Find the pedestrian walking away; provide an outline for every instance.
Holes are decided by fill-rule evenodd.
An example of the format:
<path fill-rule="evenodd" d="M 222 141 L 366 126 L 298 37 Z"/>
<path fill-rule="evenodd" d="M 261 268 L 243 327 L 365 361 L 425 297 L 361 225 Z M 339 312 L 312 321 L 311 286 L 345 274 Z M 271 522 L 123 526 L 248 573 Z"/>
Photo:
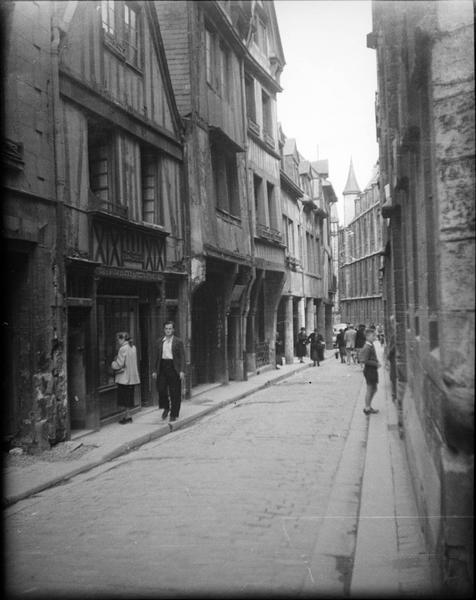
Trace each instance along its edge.
<path fill-rule="evenodd" d="M 307 341 L 310 345 L 310 357 L 313 362 L 313 366 L 320 366 L 320 362 L 323 358 L 323 351 L 322 346 L 324 342 L 323 336 L 318 332 L 318 329 L 316 329 L 308 336 Z"/>
<path fill-rule="evenodd" d="M 363 410 L 366 415 L 375 414 L 379 412 L 379 411 L 371 406 L 372 400 L 377 390 L 378 380 L 378 369 L 381 365 L 377 358 L 374 342 L 376 335 L 375 329 L 368 328 L 365 332 L 366 336 L 366 341 L 361 352 L 361 361 L 364 365 L 363 375 L 366 381 L 367 389 L 365 399 L 365 406 Z"/>
<path fill-rule="evenodd" d="M 341 361 L 341 363 L 345 364 L 346 360 L 345 361 L 346 355 L 346 346 L 344 338 L 344 330 L 339 328 L 339 332 L 336 337 L 336 345 L 338 349 Z"/>
<path fill-rule="evenodd" d="M 307 342 L 307 335 L 303 326 L 297 336 L 296 345 L 296 354 L 302 364 L 304 362 L 303 357 L 307 355 L 307 350 L 306 346 Z"/>
<path fill-rule="evenodd" d="M 162 410 L 162 419 L 165 420 L 170 413 L 170 422 L 176 421 L 179 416 L 181 404 L 181 385 L 185 375 L 185 355 L 183 341 L 174 335 L 174 325 L 173 321 L 167 321 L 164 325 L 164 337 L 160 339 L 157 345 L 157 356 L 155 364 L 155 370 L 152 374 L 153 379 L 157 380 L 157 387 L 159 398 L 159 410 Z"/>
<path fill-rule="evenodd" d="M 137 352 L 128 332 L 118 332 L 116 335 L 116 341 L 118 349 L 116 357 L 112 362 L 111 367 L 114 372 L 114 378 L 117 385 L 118 403 L 125 413 L 118 423 L 124 424 L 133 422 L 130 412 L 134 405 L 134 389 L 140 382 L 137 364 Z"/>
<path fill-rule="evenodd" d="M 348 329 L 344 332 L 344 340 L 346 348 L 347 364 L 350 365 L 352 360 L 354 364 L 356 363 L 355 352 L 355 342 L 357 333 L 352 324 L 350 324 Z"/>

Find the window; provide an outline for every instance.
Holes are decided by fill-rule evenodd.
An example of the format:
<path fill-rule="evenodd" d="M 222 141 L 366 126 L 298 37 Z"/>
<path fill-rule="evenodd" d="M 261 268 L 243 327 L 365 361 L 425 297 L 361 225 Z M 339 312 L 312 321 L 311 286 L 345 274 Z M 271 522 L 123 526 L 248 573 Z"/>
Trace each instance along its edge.
<path fill-rule="evenodd" d="M 296 254 L 295 244 L 294 227 L 294 223 L 290 218 L 284 217 L 285 221 L 284 222 L 284 232 L 289 255 L 294 257 Z"/>
<path fill-rule="evenodd" d="M 126 49 L 126 60 L 135 66 L 139 66 L 139 22 L 137 10 L 133 8 L 129 5 L 125 3 L 124 10 L 124 38 Z"/>
<path fill-rule="evenodd" d="M 113 202 L 113 144 L 112 133 L 94 123 L 88 125 L 88 146 L 89 168 L 89 177 L 90 189 L 101 203 L 109 203 Z"/>
<path fill-rule="evenodd" d="M 229 100 L 233 94 L 230 53 L 229 48 L 217 35 L 210 27 L 205 27 L 205 56 L 206 80 L 212 89 L 224 99 Z"/>
<path fill-rule="evenodd" d="M 214 36 L 212 32 L 207 28 L 205 30 L 205 43 L 206 65 L 206 81 L 214 88 L 214 62 L 215 64 L 214 55 Z"/>
<path fill-rule="evenodd" d="M 273 125 L 271 104 L 271 100 L 270 96 L 263 91 L 262 94 L 262 99 L 263 121 L 263 129 L 265 134 L 273 138 Z"/>
<path fill-rule="evenodd" d="M 139 68 L 141 60 L 141 49 L 140 14 L 139 9 L 131 3 L 114 0 L 101 0 L 101 11 L 102 29 L 106 35 L 104 39 L 106 45 L 130 65 Z"/>
<path fill-rule="evenodd" d="M 104 31 L 110 35 L 114 37 L 115 27 L 115 0 L 102 0 L 101 4 L 101 8 L 102 26 Z"/>
<path fill-rule="evenodd" d="M 253 176 L 254 195 L 255 207 L 256 222 L 259 224 L 264 225 L 266 224 L 266 220 L 264 212 L 263 199 L 263 182 L 262 178 L 255 174 Z"/>
<path fill-rule="evenodd" d="M 141 177 L 142 199 L 142 221 L 149 223 L 163 225 L 163 208 L 159 191 L 159 177 L 160 159 L 157 153 L 149 152 L 146 150 L 141 150 Z"/>
<path fill-rule="evenodd" d="M 260 18 L 256 18 L 256 25 L 253 38 L 255 43 L 258 47 L 263 53 L 263 54 L 267 55 L 268 51 L 268 38 L 266 25 L 264 23 Z"/>
<path fill-rule="evenodd" d="M 224 151 L 223 147 L 217 144 L 212 144 L 211 152 L 214 181 L 214 191 L 216 206 L 218 209 L 236 217 L 241 216 L 237 175 L 236 154 Z"/>
<path fill-rule="evenodd" d="M 255 123 L 256 123 L 256 103 L 255 96 L 254 79 L 250 77 L 246 77 L 245 80 L 246 107 L 248 119 Z"/>
<path fill-rule="evenodd" d="M 138 329 L 137 318 L 137 301 L 130 298 L 119 298 L 121 297 L 110 298 L 98 297 L 97 308 L 98 341 L 99 377 L 99 385 L 102 386 L 114 384 L 114 378 L 111 373 L 110 366 L 117 353 L 115 335 L 119 331 L 128 331 L 133 339 L 137 340 Z M 140 347 L 136 340 L 137 347 Z"/>
<path fill-rule="evenodd" d="M 268 213 L 268 224 L 270 228 L 276 229 L 278 228 L 276 207 L 275 190 L 274 185 L 268 182 L 266 183 L 267 191 Z"/>
<path fill-rule="evenodd" d="M 220 89 L 220 93 L 223 99 L 230 99 L 232 95 L 231 85 L 230 66 L 230 59 L 229 52 L 227 48 L 224 43 L 220 42 L 219 47 L 219 53 Z"/>

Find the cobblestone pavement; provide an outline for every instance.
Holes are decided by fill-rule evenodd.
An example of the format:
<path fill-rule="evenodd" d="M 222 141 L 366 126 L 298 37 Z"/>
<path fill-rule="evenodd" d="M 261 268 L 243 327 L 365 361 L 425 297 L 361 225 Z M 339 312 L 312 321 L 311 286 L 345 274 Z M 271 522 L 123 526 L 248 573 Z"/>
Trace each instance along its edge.
<path fill-rule="evenodd" d="M 7 591 L 29 597 L 52 595 L 89 597 L 112 596 L 130 597 L 198 593 L 214 594 L 303 593 L 313 581 L 316 541 L 323 522 L 339 524 L 339 519 L 325 519 L 352 419 L 357 415 L 364 428 L 366 420 L 356 403 L 363 379 L 359 367 L 342 365 L 331 356 L 319 367 L 311 368 L 221 410 L 185 429 L 180 430 L 64 484 L 16 504 L 5 511 Z M 348 580 L 339 559 L 332 558 L 330 578 L 340 582 L 341 590 Z M 345 500 L 346 492 L 354 506 L 358 500 L 355 486 L 341 488 L 339 498 Z M 355 536 L 355 523 L 345 523 L 345 529 Z"/>

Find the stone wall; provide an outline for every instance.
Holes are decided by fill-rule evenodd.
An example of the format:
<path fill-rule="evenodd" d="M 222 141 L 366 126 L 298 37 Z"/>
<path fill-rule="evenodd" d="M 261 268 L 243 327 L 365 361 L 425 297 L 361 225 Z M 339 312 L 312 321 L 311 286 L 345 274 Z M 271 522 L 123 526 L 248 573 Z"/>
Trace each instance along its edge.
<path fill-rule="evenodd" d="M 396 398 L 423 525 L 430 551 L 435 557 L 435 574 L 445 592 L 466 595 L 472 588 L 473 576 L 472 505 L 474 409 L 474 104 L 473 7 L 471 2 L 418 2 L 375 2 L 373 6 L 373 30 L 369 45 L 377 50 L 380 165 L 380 190 L 383 216 L 389 220 L 384 239 L 388 244 L 385 261 L 384 302 L 388 327 L 395 346 Z"/>

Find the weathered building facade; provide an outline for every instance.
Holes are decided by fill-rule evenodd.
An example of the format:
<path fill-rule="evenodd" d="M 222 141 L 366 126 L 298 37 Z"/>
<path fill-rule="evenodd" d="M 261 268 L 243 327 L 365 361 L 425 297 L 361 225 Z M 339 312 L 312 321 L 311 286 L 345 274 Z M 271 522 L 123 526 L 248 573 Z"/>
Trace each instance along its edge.
<path fill-rule="evenodd" d="M 474 8 L 471 2 L 378 2 L 373 2 L 373 31 L 368 37 L 368 46 L 376 49 L 378 74 L 377 129 L 380 151 L 380 188 L 382 213 L 388 224 L 385 230 L 384 294 L 387 336 L 395 345 L 396 389 L 402 427 L 424 530 L 435 562 L 435 576 L 447 594 L 471 595 L 473 588 L 474 344 L 474 38 Z"/>
<path fill-rule="evenodd" d="M 354 216 L 347 225 L 339 230 L 339 296 L 340 316 L 343 322 L 350 322 L 354 324 L 384 324 L 382 292 L 382 255 L 383 251 L 382 232 L 383 223 L 381 215 L 378 165 L 376 165 L 372 176 L 364 191 L 355 196 Z"/>
<path fill-rule="evenodd" d="M 66 266 L 66 302 L 68 325 L 68 392 L 72 428 L 94 427 L 102 420 L 118 413 L 116 386 L 110 370 L 111 359 L 115 356 L 115 332 L 123 330 L 130 333 L 137 348 L 141 385 L 136 388 L 135 406 L 152 402 L 155 391 L 151 378 L 156 342 L 162 331 L 162 322 L 166 316 L 175 318 L 180 334 L 185 330 L 187 319 L 187 272 L 184 265 L 184 209 L 180 126 L 161 42 L 157 15 L 151 2 L 93 2 L 65 3 L 59 4 L 59 83 L 60 101 L 58 117 L 63 155 L 57 159 L 63 169 L 64 185 L 63 197 L 64 211 L 63 231 Z"/>
<path fill-rule="evenodd" d="M 244 62 L 244 75 L 247 127 L 247 163 L 252 227 L 255 276 L 250 297 L 250 307 L 247 322 L 246 345 L 247 369 L 250 373 L 263 366 L 274 362 L 277 310 L 285 280 L 285 254 L 281 228 L 280 175 L 280 161 L 276 101 L 276 94 L 281 91 L 278 79 L 285 64 L 273 2 L 254 2 L 251 16 L 252 30 L 246 45 L 248 49 Z"/>
<path fill-rule="evenodd" d="M 284 62 L 273 4 L 269 2 L 174 2 L 156 2 L 164 30 L 164 42 L 177 101 L 185 127 L 190 206 L 191 240 L 192 345 L 191 350 L 192 384 L 241 379 L 273 361 L 276 309 L 284 280 L 284 254 L 278 209 L 280 196 L 279 161 L 276 114 L 276 93 L 280 91 L 279 78 Z"/>
<path fill-rule="evenodd" d="M 332 185 L 328 179 L 328 160 L 322 160 L 313 162 L 305 161 L 298 151 L 296 141 L 291 138 L 287 139 L 281 130 L 280 135 L 281 159 L 281 204 L 284 242 L 286 246 L 286 280 L 278 310 L 278 330 L 285 346 L 285 358 L 288 363 L 293 361 L 295 340 L 300 328 L 304 327 L 309 334 L 317 327 L 329 346 L 332 342 L 332 308 L 334 303 L 335 283 L 336 277 L 334 272 L 331 247 L 331 227 L 330 220 L 331 208 L 337 200 Z"/>
<path fill-rule="evenodd" d="M 26 49 L 15 47 L 15 64 L 6 66 L 14 88 L 22 85 L 16 101 L 31 103 L 29 88 L 40 103 L 40 110 L 29 110 L 41 124 L 9 134 L 14 140 L 21 137 L 31 150 L 23 170 L 41 183 L 43 195 L 48 198 L 49 215 L 35 215 L 42 228 L 50 247 L 39 263 L 35 245 L 30 246 L 29 254 L 35 257 L 31 278 L 39 277 L 38 292 L 29 290 L 31 312 L 43 321 L 42 347 L 35 350 L 44 363 L 53 362 L 52 377 L 38 373 L 34 363 L 22 369 L 12 364 L 12 399 L 16 405 L 30 402 L 31 419 L 39 423 L 45 421 L 49 439 L 65 439 L 73 429 L 94 429 L 118 412 L 116 387 L 109 367 L 116 353 L 115 332 L 129 331 L 137 348 L 141 383 L 136 390 L 135 407 L 154 401 L 155 388 L 151 380 L 156 339 L 161 333 L 161 321 L 174 315 L 180 332 L 186 329 L 188 280 L 184 262 L 185 214 L 183 208 L 182 146 L 179 121 L 160 38 L 160 31 L 154 5 L 147 2 L 88 2 L 12 3 L 9 33 L 12 39 L 32 41 L 33 61 L 21 58 Z M 27 401 L 18 392 L 18 371 L 42 381 L 26 391 Z M 17 192 L 9 210 L 14 221 L 23 221 L 22 201 Z M 62 428 L 54 417 L 48 405 L 60 407 L 65 416 Z M 6 105 L 8 117 L 18 114 L 13 105 Z M 23 266 L 16 268 L 15 278 L 24 272 Z M 43 141 L 44 147 L 37 147 L 35 139 Z M 16 289 L 9 296 L 17 302 Z M 29 336 L 38 335 L 30 326 Z M 41 307 L 44 297 L 49 309 Z M 15 180 L 22 185 L 22 173 Z M 39 292 L 46 285 L 50 291 Z"/>
<path fill-rule="evenodd" d="M 231 19 L 230 6 L 216 2 L 159 1 L 155 3 L 163 26 L 164 44 L 179 111 L 185 126 L 185 136 L 190 219 L 191 299 L 191 340 L 190 357 L 192 368 L 192 385 L 213 382 L 227 383 L 231 379 L 242 379 L 245 375 L 246 323 L 249 310 L 250 292 L 254 277 L 251 223 L 249 215 L 248 178 L 246 167 L 246 120 L 243 70 L 246 47 L 244 43 L 248 30 L 245 26 L 248 22 L 238 9 L 236 29 Z"/>
<path fill-rule="evenodd" d="M 50 84 L 55 81 L 54 65 L 51 59 L 51 33 L 52 5 L 42 6 L 34 2 L 2 3 L 1 9 L 4 50 L 2 69 L 3 110 L 2 169 L 3 180 L 2 231 L 4 265 L 8 290 L 2 319 L 4 336 L 4 380 L 2 410 L 2 423 L 5 436 L 19 438 L 32 445 L 63 438 L 67 430 L 67 405 L 64 337 L 65 333 L 63 272 L 61 234 L 57 222 L 61 215 L 61 207 L 56 200 L 62 177 L 55 165 L 56 146 L 55 121 L 58 91 Z"/>
<path fill-rule="evenodd" d="M 157 402 L 152 377 L 157 342 L 164 320 L 172 318 L 186 347 L 186 395 L 192 386 L 241 380 L 275 363 L 275 329 L 286 326 L 286 360 L 293 362 L 295 337 L 300 326 L 320 329 L 330 343 L 334 284 L 329 215 L 336 196 L 328 179 L 327 161 L 307 162 L 279 136 L 275 106 L 284 59 L 273 2 L 90 1 L 8 3 L 3 9 L 7 44 L 4 76 L 6 128 L 3 156 L 6 169 L 3 231 L 11 286 L 6 314 L 8 359 L 5 422 L 10 435 L 24 435 L 32 442 L 64 440 L 75 430 L 94 429 L 118 417 L 117 393 L 110 366 L 115 354 L 115 332 L 129 331 L 137 348 L 141 383 L 136 389 L 135 408 Z"/>

